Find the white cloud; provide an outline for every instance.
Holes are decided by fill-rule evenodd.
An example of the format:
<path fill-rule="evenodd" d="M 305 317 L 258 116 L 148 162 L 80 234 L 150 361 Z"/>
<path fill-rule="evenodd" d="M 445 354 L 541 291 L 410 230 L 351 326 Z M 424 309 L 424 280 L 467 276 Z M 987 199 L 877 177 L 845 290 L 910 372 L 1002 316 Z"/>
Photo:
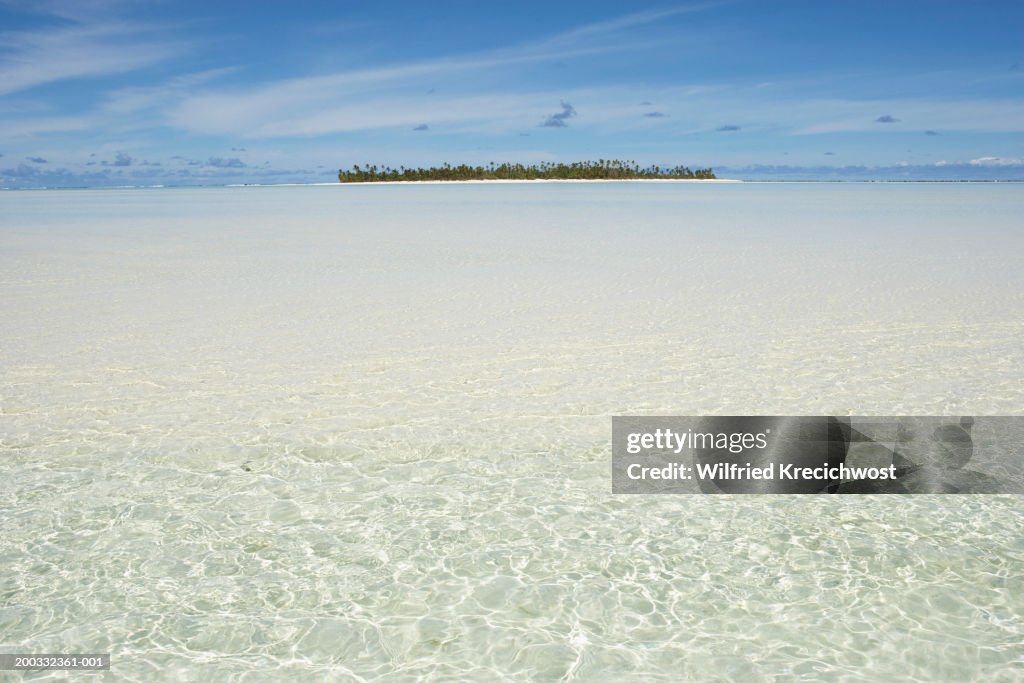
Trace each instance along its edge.
<path fill-rule="evenodd" d="M 992 166 L 996 167 L 1013 166 L 1024 166 L 1024 160 L 1013 158 L 1006 158 L 986 156 L 970 160 L 969 163 L 974 166 Z"/>

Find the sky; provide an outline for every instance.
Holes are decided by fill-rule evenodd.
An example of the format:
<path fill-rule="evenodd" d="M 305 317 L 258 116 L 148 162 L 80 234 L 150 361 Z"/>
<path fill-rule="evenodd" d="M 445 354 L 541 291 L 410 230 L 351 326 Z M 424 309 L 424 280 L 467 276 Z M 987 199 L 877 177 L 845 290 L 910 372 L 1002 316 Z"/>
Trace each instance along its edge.
<path fill-rule="evenodd" d="M 683 2 L 464 1 L 192 2 L 165 0 L 0 0 L 0 187 L 166 185 L 329 181 L 354 164 L 403 165 L 620 159 L 667 166 L 714 167 L 719 176 L 752 179 L 1024 179 L 1024 1 L 718 0 Z"/>

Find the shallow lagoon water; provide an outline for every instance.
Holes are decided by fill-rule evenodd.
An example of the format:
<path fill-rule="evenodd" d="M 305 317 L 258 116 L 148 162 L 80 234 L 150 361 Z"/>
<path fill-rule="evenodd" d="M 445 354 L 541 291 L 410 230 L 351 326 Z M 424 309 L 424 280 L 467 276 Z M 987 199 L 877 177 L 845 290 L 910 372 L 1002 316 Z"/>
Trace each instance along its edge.
<path fill-rule="evenodd" d="M 369 186 L 0 192 L 0 547 L 0 647 L 9 652 L 112 652 L 111 679 L 280 680 L 284 675 L 326 679 L 731 680 L 1014 680 L 1024 676 L 1024 501 L 1014 496 L 613 496 L 610 492 L 610 416 L 618 414 L 1023 414 L 1024 410 L 1024 185 L 1015 184 L 592 184 Z"/>

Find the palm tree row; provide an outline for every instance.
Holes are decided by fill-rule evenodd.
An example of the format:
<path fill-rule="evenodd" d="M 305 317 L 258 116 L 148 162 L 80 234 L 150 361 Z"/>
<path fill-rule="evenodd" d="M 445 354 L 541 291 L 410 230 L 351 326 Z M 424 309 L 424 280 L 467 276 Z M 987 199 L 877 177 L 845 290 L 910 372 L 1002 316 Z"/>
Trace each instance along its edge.
<path fill-rule="evenodd" d="M 532 180 L 555 179 L 712 179 L 716 177 L 711 168 L 691 169 L 685 166 L 665 167 L 653 165 L 642 168 L 633 161 L 607 160 L 601 159 L 596 162 L 588 161 L 567 164 L 542 162 L 532 165 L 506 163 L 498 164 L 492 162 L 486 166 L 452 165 L 445 163 L 440 167 L 416 168 L 379 166 L 375 165 L 363 167 L 356 165 L 349 171 L 339 169 L 338 178 L 341 183 L 362 182 L 445 180 L 449 181 L 470 180 Z"/>

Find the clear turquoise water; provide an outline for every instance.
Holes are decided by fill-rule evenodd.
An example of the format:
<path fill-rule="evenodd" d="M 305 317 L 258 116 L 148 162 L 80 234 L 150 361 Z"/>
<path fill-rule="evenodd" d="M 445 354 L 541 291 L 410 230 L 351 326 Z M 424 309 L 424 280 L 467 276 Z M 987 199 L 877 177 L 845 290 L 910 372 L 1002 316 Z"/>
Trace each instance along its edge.
<path fill-rule="evenodd" d="M 0 192 L 0 561 L 0 647 L 9 652 L 112 652 L 111 679 L 546 680 L 1015 680 L 1024 676 L 1024 505 L 1019 497 L 615 497 L 610 494 L 611 414 L 1022 414 L 1024 410 L 1024 186 L 921 184 L 834 185 L 540 184 Z"/>

